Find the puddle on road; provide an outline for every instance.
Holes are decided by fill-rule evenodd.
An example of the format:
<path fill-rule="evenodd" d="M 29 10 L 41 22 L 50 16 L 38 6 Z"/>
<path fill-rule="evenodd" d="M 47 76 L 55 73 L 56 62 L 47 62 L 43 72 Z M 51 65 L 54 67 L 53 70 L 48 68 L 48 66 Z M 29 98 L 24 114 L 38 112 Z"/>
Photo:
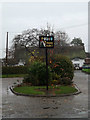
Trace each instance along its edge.
<path fill-rule="evenodd" d="M 85 109 L 83 107 L 82 110 L 77 108 L 73 108 L 75 112 L 76 112 L 80 115 L 88 114 L 88 111 L 85 111 Z"/>
<path fill-rule="evenodd" d="M 77 114 L 88 114 L 88 111 L 82 111 Z"/>
<path fill-rule="evenodd" d="M 77 111 L 81 111 L 81 109 L 75 108 L 72 109 L 76 112 Z"/>

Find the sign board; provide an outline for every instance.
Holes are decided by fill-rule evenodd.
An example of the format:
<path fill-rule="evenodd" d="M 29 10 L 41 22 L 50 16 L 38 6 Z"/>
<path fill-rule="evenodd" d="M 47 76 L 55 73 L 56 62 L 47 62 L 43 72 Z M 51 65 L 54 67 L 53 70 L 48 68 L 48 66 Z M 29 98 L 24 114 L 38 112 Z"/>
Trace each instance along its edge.
<path fill-rule="evenodd" d="M 54 48 L 54 36 L 39 36 L 39 47 L 42 48 Z"/>

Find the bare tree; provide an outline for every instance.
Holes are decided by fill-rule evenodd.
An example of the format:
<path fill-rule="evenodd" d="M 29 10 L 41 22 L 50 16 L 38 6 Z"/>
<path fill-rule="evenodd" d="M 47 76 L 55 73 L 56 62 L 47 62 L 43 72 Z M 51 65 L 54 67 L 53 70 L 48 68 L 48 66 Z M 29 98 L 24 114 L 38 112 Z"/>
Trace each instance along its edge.
<path fill-rule="evenodd" d="M 60 31 L 58 31 L 55 33 L 55 37 L 56 45 L 61 46 L 68 46 L 69 44 L 69 40 L 70 40 L 67 34 L 67 33 Z"/>
<path fill-rule="evenodd" d="M 33 50 L 37 49 L 38 51 L 39 45 L 39 36 L 48 36 L 53 35 L 55 39 L 55 46 L 60 46 L 58 47 L 63 46 L 64 46 L 68 45 L 68 41 L 69 39 L 68 35 L 64 32 L 59 31 L 55 32 L 52 27 L 48 24 L 47 23 L 47 27 L 46 29 L 40 28 L 42 29 L 37 29 L 35 28 L 26 30 L 21 33 L 23 34 L 17 35 L 15 36 L 13 40 L 12 50 L 14 51 L 14 55 L 15 59 L 20 53 L 20 56 L 22 59 L 25 58 L 23 59 L 27 58 L 29 52 L 29 57 L 30 55 L 36 57 L 36 54 L 33 53 Z M 22 54 L 22 58 L 21 56 Z M 19 57 L 18 59 L 20 59 Z"/>

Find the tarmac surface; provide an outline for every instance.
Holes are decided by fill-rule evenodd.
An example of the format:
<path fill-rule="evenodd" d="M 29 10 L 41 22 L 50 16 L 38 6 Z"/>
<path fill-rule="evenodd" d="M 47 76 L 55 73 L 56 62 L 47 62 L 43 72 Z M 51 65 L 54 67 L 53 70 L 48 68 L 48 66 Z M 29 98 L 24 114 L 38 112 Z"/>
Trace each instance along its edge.
<path fill-rule="evenodd" d="M 10 91 L 9 86 L 16 82 L 18 80 L 20 81 L 24 78 L 2 78 L 2 117 L 5 118 L 88 118 L 88 80 L 89 80 L 88 78 L 90 75 L 84 73 L 79 70 L 76 70 L 74 74 L 75 74 L 74 79 L 73 78 L 75 85 L 76 83 L 79 89 L 83 92 L 77 95 L 61 97 L 33 97 L 21 96 L 17 96 Z"/>

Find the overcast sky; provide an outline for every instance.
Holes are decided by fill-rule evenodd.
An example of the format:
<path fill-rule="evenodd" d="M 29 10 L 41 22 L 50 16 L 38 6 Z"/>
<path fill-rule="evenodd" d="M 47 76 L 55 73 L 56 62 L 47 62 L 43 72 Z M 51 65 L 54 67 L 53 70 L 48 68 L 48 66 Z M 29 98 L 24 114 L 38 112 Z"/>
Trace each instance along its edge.
<path fill-rule="evenodd" d="M 1 49 L 3 50 L 2 55 L 2 57 L 5 57 L 5 54 L 6 32 L 9 32 L 9 46 L 11 46 L 12 41 L 13 37 L 19 33 L 20 33 L 25 30 L 33 28 L 40 28 L 44 27 L 45 28 L 47 24 L 47 22 L 52 26 L 54 26 L 54 30 L 62 30 L 66 32 L 70 38 L 71 41 L 74 37 L 80 37 L 84 43 L 85 45 L 85 50 L 88 51 L 88 3 L 86 2 L 75 2 L 69 3 L 71 2 L 65 3 L 67 2 L 61 3 L 57 3 L 53 2 L 49 3 L 38 3 L 34 2 L 36 3 L 3 3 L 2 6 L 2 44 L 0 44 L 0 51 Z M 1 58 L 1 54 L 0 56 Z"/>

